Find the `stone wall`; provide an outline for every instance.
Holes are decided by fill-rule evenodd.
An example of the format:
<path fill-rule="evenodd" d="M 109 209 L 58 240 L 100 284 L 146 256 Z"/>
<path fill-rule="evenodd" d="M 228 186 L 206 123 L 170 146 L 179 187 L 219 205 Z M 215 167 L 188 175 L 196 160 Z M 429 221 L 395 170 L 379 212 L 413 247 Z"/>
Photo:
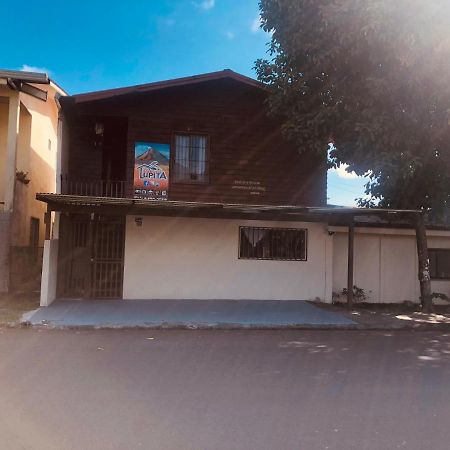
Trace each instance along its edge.
<path fill-rule="evenodd" d="M 9 286 L 9 248 L 10 236 L 9 232 L 10 218 L 10 214 L 6 212 L 0 212 L 0 293 L 8 292 Z"/>
<path fill-rule="evenodd" d="M 23 293 L 39 292 L 40 288 L 42 266 L 43 248 L 38 246 L 38 248 L 14 246 L 10 248 L 10 292 Z"/>

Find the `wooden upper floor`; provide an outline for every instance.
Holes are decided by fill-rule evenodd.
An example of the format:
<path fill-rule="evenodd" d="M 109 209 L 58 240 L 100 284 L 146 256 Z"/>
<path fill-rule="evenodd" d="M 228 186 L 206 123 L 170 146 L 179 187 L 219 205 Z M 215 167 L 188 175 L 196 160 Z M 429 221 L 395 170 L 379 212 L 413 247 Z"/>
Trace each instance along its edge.
<path fill-rule="evenodd" d="M 299 152 L 297 148 L 282 137 L 280 123 L 277 119 L 268 115 L 265 103 L 267 92 L 258 82 L 230 71 L 223 71 L 198 76 L 126 88 L 82 94 L 62 99 L 64 121 L 61 194 L 165 199 L 183 201 L 258 204 L 320 206 L 326 204 L 326 155 L 322 158 Z"/>

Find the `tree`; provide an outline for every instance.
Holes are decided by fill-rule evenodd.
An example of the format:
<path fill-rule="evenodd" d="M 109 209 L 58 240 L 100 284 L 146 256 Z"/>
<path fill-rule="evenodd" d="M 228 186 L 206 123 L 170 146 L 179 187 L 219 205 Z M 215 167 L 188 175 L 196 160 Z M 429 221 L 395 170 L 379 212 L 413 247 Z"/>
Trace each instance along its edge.
<path fill-rule="evenodd" d="M 381 205 L 385 207 L 423 209 L 431 212 L 435 219 L 443 218 L 450 204 L 450 3 L 446 0 L 259 0 L 263 29 L 272 33 L 268 60 L 257 60 L 256 67 L 259 80 L 266 83 L 271 94 L 268 101 L 270 111 L 284 118 L 283 131 L 287 137 L 297 143 L 299 151 L 324 153 L 332 141 L 331 165 L 348 164 L 350 170 L 370 176 L 366 189 L 367 198 L 358 200 L 361 206 Z"/>

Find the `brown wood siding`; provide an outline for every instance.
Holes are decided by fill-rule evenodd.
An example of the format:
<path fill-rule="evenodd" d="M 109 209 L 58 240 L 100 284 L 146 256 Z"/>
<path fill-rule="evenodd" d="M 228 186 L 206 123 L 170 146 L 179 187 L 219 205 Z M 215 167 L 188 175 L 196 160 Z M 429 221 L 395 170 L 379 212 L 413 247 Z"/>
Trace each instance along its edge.
<path fill-rule="evenodd" d="M 80 180 L 93 181 L 101 179 L 102 161 L 102 156 L 101 151 L 94 146 L 95 132 L 94 133 L 95 119 L 87 117 L 81 117 L 72 123 L 70 127 L 69 159 L 68 168 L 69 170 L 67 175 L 74 180 Z"/>
<path fill-rule="evenodd" d="M 77 105 L 75 123 L 85 116 L 119 116 L 128 118 L 127 153 L 127 168 L 128 193 L 132 196 L 132 182 L 134 163 L 134 145 L 136 141 L 145 141 L 172 144 L 174 131 L 207 134 L 210 142 L 209 184 L 182 184 L 171 182 L 169 188 L 169 199 L 180 201 L 199 201 L 233 203 L 323 205 L 326 201 L 326 177 L 325 158 L 313 157 L 306 154 L 300 155 L 296 148 L 281 137 L 279 122 L 267 116 L 264 104 L 265 94 L 262 90 L 245 85 L 234 80 L 218 80 L 195 85 L 169 89 L 151 93 L 144 93 Z M 85 151 L 89 146 L 83 137 L 78 137 L 76 127 L 72 133 L 71 160 L 71 174 L 84 174 L 89 166 L 88 174 L 99 169 L 94 152 Z"/>

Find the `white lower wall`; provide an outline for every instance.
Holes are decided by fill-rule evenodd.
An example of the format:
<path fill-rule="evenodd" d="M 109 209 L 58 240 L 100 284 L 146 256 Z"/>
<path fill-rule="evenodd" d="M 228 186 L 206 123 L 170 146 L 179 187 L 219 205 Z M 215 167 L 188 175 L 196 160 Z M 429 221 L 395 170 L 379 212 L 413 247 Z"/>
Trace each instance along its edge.
<path fill-rule="evenodd" d="M 267 300 L 320 299 L 324 301 L 331 301 L 332 275 L 330 271 L 332 264 L 332 239 L 328 234 L 327 224 L 311 223 L 250 221 L 221 219 L 205 219 L 158 217 L 148 216 L 142 218 L 142 226 L 138 227 L 135 222 L 135 216 L 128 216 L 126 226 L 124 281 L 123 298 L 128 299 L 260 299 Z M 308 260 L 303 262 L 299 261 L 272 261 L 238 260 L 239 226 L 252 226 L 308 228 Z"/>
<path fill-rule="evenodd" d="M 341 292 L 347 282 L 347 233 L 344 227 L 329 227 L 325 224 L 315 223 L 280 222 L 158 217 L 143 216 L 141 227 L 137 226 L 134 216 L 128 216 L 126 227 L 124 278 L 123 298 L 128 299 L 257 299 L 270 300 L 319 299 L 330 303 L 332 292 Z M 357 228 L 355 236 L 355 284 L 365 290 L 369 301 L 379 303 L 393 303 L 407 301 L 419 302 L 420 291 L 417 276 L 418 268 L 415 236 L 413 230 Z M 238 259 L 239 226 L 249 226 L 303 228 L 308 229 L 308 260 L 304 262 L 294 261 L 272 261 L 242 260 Z M 450 232 L 428 231 L 428 244 L 430 248 L 450 248 Z M 432 291 L 450 295 L 450 281 L 432 281 Z"/>
<path fill-rule="evenodd" d="M 364 228 L 366 229 L 357 229 L 355 236 L 355 254 L 354 285 L 364 289 L 370 301 L 378 303 L 396 303 L 406 301 L 419 302 L 420 288 L 417 275 L 418 271 L 418 263 L 415 234 L 410 230 L 386 229 L 381 230 Z M 334 231 L 333 272 L 333 292 L 340 292 L 347 284 L 347 250 L 348 234 L 340 228 L 329 228 Z M 428 248 L 450 248 L 450 233 L 428 231 Z M 436 281 L 432 280 L 432 291 L 443 293 L 450 296 L 450 281 Z"/>

